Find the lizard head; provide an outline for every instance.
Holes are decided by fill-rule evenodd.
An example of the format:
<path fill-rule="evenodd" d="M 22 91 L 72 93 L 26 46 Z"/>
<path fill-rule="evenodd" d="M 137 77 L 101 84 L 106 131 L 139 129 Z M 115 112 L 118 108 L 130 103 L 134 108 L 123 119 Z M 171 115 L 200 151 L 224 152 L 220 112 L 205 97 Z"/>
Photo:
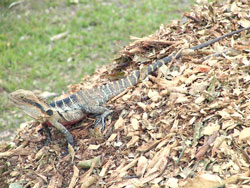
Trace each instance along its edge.
<path fill-rule="evenodd" d="M 20 89 L 9 94 L 9 98 L 15 105 L 21 109 L 27 114 L 33 118 L 37 120 L 41 120 L 53 114 L 53 113 L 52 109 L 51 111 L 49 105 L 41 98 L 37 96 L 31 91 Z"/>

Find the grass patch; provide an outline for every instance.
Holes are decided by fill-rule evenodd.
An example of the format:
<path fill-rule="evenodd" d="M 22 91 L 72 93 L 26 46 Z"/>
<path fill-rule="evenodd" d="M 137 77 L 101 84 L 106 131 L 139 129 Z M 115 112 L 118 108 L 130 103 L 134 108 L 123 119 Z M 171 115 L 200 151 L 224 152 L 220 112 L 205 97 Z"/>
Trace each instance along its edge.
<path fill-rule="evenodd" d="M 129 35 L 141 37 L 152 33 L 159 28 L 159 24 L 166 24 L 171 20 L 176 18 L 191 5 L 189 4 L 184 5 L 182 0 L 169 1 L 153 0 L 132 1 L 120 0 L 114 1 L 108 0 L 104 1 L 98 0 L 89 1 L 85 0 L 81 0 L 76 4 L 72 4 L 70 0 L 61 1 L 57 0 L 47 0 L 41 1 L 27 0 L 9 9 L 8 7 L 13 1 L 3 0 L 0 4 L 0 93 L 0 109 L 1 113 L 0 124 L 0 130 L 4 130 L 15 127 L 27 117 L 20 114 L 8 101 L 7 94 L 20 88 L 31 90 L 39 89 L 39 90 L 55 92 L 67 91 L 67 85 L 80 82 L 84 74 L 91 74 L 95 68 L 104 64 L 112 62 L 115 54 L 125 45 L 129 43 Z M 64 32 L 68 32 L 67 35 L 59 40 L 51 41 L 51 37 Z"/>

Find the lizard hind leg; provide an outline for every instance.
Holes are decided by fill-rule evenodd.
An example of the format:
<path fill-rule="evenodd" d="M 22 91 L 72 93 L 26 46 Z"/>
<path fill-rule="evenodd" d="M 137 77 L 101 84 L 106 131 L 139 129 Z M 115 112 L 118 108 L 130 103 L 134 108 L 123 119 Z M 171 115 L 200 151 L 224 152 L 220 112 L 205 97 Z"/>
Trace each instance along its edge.
<path fill-rule="evenodd" d="M 98 111 L 100 112 L 95 114 L 100 114 L 96 116 L 96 120 L 94 126 L 94 128 L 98 127 L 101 122 L 101 131 L 103 132 L 105 129 L 106 124 L 105 126 L 105 120 L 113 111 L 103 107 L 99 106 L 95 108 L 101 111 Z"/>

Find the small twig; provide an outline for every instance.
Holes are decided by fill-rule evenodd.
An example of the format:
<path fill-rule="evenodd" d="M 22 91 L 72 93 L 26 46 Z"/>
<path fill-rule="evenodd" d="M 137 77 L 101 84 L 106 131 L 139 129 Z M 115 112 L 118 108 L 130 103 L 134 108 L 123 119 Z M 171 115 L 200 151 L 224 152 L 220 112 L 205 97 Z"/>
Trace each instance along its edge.
<path fill-rule="evenodd" d="M 188 14 L 184 14 L 186 17 L 192 20 L 197 23 L 200 23 L 200 20 Z"/>
<path fill-rule="evenodd" d="M 49 39 L 52 41 L 58 40 L 67 36 L 69 32 L 67 31 L 53 36 Z"/>
<path fill-rule="evenodd" d="M 215 140 L 217 137 L 218 131 L 215 131 L 208 139 L 206 143 L 204 143 L 204 145 L 200 148 L 198 152 L 195 156 L 196 159 L 201 159 L 201 157 L 203 157 L 208 150 L 211 145 Z"/>

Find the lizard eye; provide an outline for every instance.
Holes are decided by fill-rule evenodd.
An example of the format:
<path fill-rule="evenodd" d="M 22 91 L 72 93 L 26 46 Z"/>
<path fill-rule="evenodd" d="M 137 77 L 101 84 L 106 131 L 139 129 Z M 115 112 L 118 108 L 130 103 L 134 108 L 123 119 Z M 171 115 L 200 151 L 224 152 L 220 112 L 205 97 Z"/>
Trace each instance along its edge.
<path fill-rule="evenodd" d="M 49 109 L 49 110 L 46 111 L 46 113 L 50 116 L 54 115 L 53 114 L 53 111 Z"/>

